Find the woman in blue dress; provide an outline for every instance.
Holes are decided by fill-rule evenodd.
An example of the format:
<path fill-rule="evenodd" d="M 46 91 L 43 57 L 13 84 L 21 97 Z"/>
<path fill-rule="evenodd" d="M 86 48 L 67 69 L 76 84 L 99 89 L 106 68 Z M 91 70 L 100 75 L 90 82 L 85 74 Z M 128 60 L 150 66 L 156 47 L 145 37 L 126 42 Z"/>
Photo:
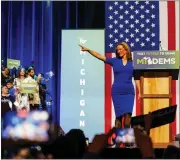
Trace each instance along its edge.
<path fill-rule="evenodd" d="M 88 52 L 95 57 L 99 59 L 112 66 L 113 68 L 114 77 L 114 81 L 112 87 L 112 93 L 111 91 L 113 101 L 116 118 L 115 125 L 116 128 L 121 128 L 123 127 L 128 128 L 130 127 L 131 119 L 134 103 L 135 94 L 135 90 L 132 82 L 132 78 L 134 75 L 134 79 L 136 77 L 133 69 L 133 65 L 131 52 L 129 47 L 127 43 L 123 42 L 120 42 L 116 47 L 116 57 L 114 58 L 108 58 L 92 50 L 80 45 L 82 51 L 86 51 Z M 138 89 L 139 93 L 138 97 L 140 98 L 140 84 L 139 80 L 135 80 L 135 83 Z"/>

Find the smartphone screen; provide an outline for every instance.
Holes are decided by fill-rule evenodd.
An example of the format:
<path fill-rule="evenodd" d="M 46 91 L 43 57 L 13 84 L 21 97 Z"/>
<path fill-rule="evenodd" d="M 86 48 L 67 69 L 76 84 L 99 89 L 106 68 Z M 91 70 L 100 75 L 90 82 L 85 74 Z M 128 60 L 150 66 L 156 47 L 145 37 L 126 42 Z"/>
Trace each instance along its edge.
<path fill-rule="evenodd" d="M 113 140 L 116 144 L 123 143 L 135 143 L 135 141 L 134 130 L 131 128 L 126 128 L 122 129 L 116 129 L 112 136 Z"/>
<path fill-rule="evenodd" d="M 41 111 L 25 112 L 21 111 L 23 112 L 11 112 L 7 113 L 3 120 L 2 131 L 2 137 L 3 139 L 22 140 L 33 141 L 44 142 L 49 140 L 49 121 L 48 123 L 49 116 L 47 112 L 45 111 Z"/>

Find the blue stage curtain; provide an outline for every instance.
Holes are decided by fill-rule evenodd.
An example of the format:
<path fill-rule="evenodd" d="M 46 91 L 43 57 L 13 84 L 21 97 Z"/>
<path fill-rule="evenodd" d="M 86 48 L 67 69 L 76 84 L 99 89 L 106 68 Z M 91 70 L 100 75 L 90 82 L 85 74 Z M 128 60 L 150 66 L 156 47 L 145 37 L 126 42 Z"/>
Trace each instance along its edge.
<path fill-rule="evenodd" d="M 40 73 L 44 73 L 51 70 L 56 74 L 47 84 L 48 90 L 52 95 L 53 101 L 52 114 L 53 122 L 59 123 L 60 119 L 60 104 L 61 62 L 61 29 L 68 29 L 101 28 L 105 28 L 104 15 L 104 2 L 83 2 L 73 1 L 75 2 L 63 1 L 58 2 L 56 1 L 46 1 L 1 1 L 1 15 L 2 19 L 1 24 L 1 57 L 6 61 L 7 58 L 10 58 L 20 60 L 22 65 L 25 67 L 29 66 L 33 60 L 36 74 Z"/>

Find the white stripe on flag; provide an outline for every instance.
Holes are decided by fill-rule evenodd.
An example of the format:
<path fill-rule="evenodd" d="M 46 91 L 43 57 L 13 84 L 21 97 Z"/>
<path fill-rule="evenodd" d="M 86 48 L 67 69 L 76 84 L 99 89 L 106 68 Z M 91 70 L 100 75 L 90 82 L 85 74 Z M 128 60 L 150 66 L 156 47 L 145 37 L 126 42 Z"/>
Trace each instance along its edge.
<path fill-rule="evenodd" d="M 132 116 L 136 116 L 136 87 L 134 78 L 132 78 L 132 82 L 134 86 L 135 92 L 134 104 L 133 109 Z"/>
<path fill-rule="evenodd" d="M 179 115 L 180 113 L 180 107 L 179 100 L 180 96 L 179 89 L 180 85 L 179 87 L 180 80 L 180 76 L 179 74 L 178 80 L 176 82 L 176 102 L 177 106 L 176 117 L 176 133 L 179 134 L 180 132 L 179 128 L 180 122 L 179 123 L 180 119 Z"/>
<path fill-rule="evenodd" d="M 114 109 L 113 100 L 112 103 L 112 112 L 110 113 L 112 113 L 111 126 L 114 127 L 115 125 L 115 120 L 116 118 Z M 114 79 L 113 68 L 111 66 L 112 70 L 112 85 L 114 81 Z M 115 53 L 112 53 L 112 58 L 116 57 L 115 56 Z"/>
<path fill-rule="evenodd" d="M 160 1 L 159 6 L 159 17 L 160 21 L 159 25 L 161 26 L 159 26 L 160 32 L 160 37 L 161 45 L 163 50 L 168 50 L 168 21 L 167 12 L 168 14 L 167 9 L 167 2 L 165 1 Z M 157 25 L 156 27 L 158 27 Z M 160 49 L 161 51 L 161 48 Z"/>
<path fill-rule="evenodd" d="M 133 108 L 132 117 L 136 116 L 136 87 L 134 77 L 132 77 L 132 81 L 135 91 L 134 104 Z M 133 51 L 132 53 L 132 61 L 133 59 Z"/>
<path fill-rule="evenodd" d="M 180 76 L 179 75 L 177 82 L 176 80 L 176 102 L 177 106 L 176 117 L 176 132 L 177 134 L 180 133 L 179 127 L 180 123 L 179 124 L 180 119 L 179 116 L 180 112 L 179 97 L 180 99 L 179 89 L 180 85 L 179 87 L 180 79 L 179 80 Z M 179 1 L 176 1 L 175 4 L 176 9 L 175 7 L 176 19 L 176 50 L 179 50 L 180 49 L 179 46 L 180 45 L 179 42 L 180 44 L 179 37 L 179 26 L 180 28 L 179 23 L 179 13 L 180 15 L 179 10 Z"/>

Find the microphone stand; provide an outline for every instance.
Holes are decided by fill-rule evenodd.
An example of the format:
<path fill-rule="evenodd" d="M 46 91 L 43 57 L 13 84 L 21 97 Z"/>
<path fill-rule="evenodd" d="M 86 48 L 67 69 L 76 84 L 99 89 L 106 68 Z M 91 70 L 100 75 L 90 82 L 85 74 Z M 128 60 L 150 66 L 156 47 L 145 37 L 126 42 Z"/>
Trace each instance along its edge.
<path fill-rule="evenodd" d="M 162 44 L 161 46 L 161 41 L 159 41 L 160 52 L 161 51 L 163 51 Z"/>

